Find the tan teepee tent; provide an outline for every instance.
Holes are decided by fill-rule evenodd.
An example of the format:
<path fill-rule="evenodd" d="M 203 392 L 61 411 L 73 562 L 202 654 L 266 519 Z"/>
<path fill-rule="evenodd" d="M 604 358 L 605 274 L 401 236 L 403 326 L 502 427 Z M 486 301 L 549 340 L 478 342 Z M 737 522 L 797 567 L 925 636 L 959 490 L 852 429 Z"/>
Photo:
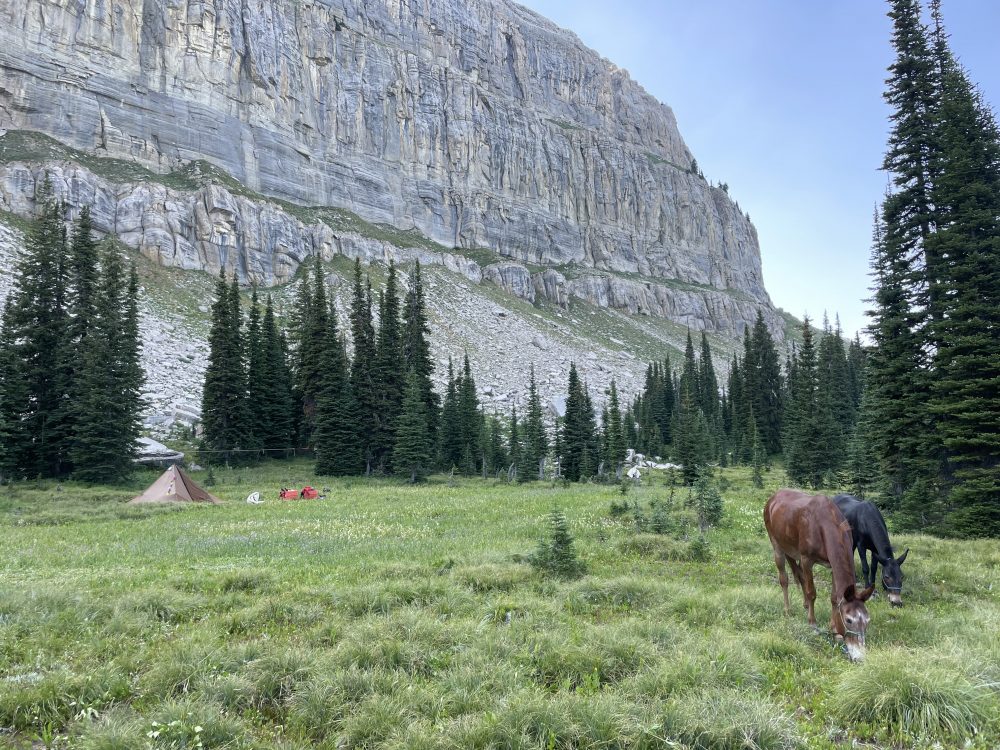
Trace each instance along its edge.
<path fill-rule="evenodd" d="M 215 504 L 221 501 L 207 492 L 199 486 L 177 466 L 171 466 L 143 493 L 131 500 L 129 504 L 167 502 L 203 502 Z"/>

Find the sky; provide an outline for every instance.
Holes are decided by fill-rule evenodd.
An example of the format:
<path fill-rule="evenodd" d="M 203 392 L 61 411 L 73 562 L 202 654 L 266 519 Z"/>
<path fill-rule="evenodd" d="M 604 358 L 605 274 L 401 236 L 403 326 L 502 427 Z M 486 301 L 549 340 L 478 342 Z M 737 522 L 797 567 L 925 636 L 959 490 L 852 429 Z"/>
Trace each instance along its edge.
<path fill-rule="evenodd" d="M 577 34 L 584 43 L 624 69 L 648 91 L 673 109 L 682 135 L 708 180 L 724 182 L 758 229 L 765 283 L 774 303 L 800 318 L 807 313 L 815 320 L 838 315 L 847 336 L 864 327 L 873 213 L 888 184 L 881 167 L 891 112 L 881 99 L 892 55 L 887 3 L 876 0 L 704 0 L 520 0 L 523 4 Z M 1000 24 L 1000 4 L 987 0 L 943 0 L 944 16 L 952 47 L 992 105 L 1000 103 L 1000 48 L 995 39 Z"/>

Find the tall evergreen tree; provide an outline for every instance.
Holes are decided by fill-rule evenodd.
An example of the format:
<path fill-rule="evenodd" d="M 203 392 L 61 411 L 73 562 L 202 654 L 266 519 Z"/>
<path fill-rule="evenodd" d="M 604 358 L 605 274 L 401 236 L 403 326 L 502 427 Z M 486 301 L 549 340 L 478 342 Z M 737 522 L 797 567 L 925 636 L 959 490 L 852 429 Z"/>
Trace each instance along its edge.
<path fill-rule="evenodd" d="M 366 474 L 371 472 L 376 456 L 376 447 L 374 439 L 377 427 L 377 412 L 379 403 L 374 374 L 375 364 L 375 335 L 372 317 L 371 286 L 363 284 L 360 261 L 356 258 L 354 268 L 354 279 L 351 309 L 351 328 L 354 351 L 351 370 L 351 384 L 358 410 L 358 433 L 361 443 L 361 450 L 366 468 Z"/>
<path fill-rule="evenodd" d="M 373 374 L 377 395 L 375 447 L 377 463 L 387 470 L 390 466 L 392 450 L 395 443 L 396 423 L 402 410 L 406 376 L 404 351 L 400 317 L 397 276 L 394 262 L 390 261 L 384 291 L 380 294 L 378 334 Z"/>
<path fill-rule="evenodd" d="M 112 243 L 102 256 L 100 279 L 91 326 L 83 343 L 79 375 L 81 402 L 76 411 L 74 438 L 71 451 L 75 478 L 90 482 L 120 482 L 130 475 L 140 430 L 139 411 L 141 400 L 142 369 L 139 360 L 138 314 L 137 310 L 138 280 L 133 267 L 126 282 L 124 263 L 117 248 Z"/>
<path fill-rule="evenodd" d="M 526 480 L 536 475 L 539 479 L 543 478 L 545 456 L 548 452 L 548 441 L 544 425 L 541 401 L 537 387 L 533 362 L 530 367 L 529 378 L 528 407 L 524 430 L 525 435 L 522 459 L 523 471 L 519 472 L 519 477 Z"/>
<path fill-rule="evenodd" d="M 433 444 L 437 445 L 437 426 L 440 408 L 440 399 L 433 387 L 432 377 L 434 369 L 428 338 L 430 333 L 427 317 L 420 262 L 416 261 L 409 279 L 409 287 L 404 301 L 403 320 L 403 351 L 407 369 L 414 369 L 420 381 L 428 420 L 428 430 Z"/>
<path fill-rule="evenodd" d="M 507 452 L 511 463 L 517 464 L 522 453 L 522 440 L 521 431 L 517 415 L 516 404 L 512 404 Z M 517 472 L 523 471 L 522 467 L 517 466 Z"/>
<path fill-rule="evenodd" d="M 938 147 L 931 162 L 935 177 L 931 197 L 935 212 L 935 233 L 926 240 L 929 324 L 927 334 L 932 354 L 929 409 L 935 430 L 933 436 L 943 458 L 938 470 L 948 509 L 943 531 L 964 536 L 1000 536 L 1000 295 L 1000 133 L 993 113 L 949 50 L 938 1 L 933 3 L 935 50 L 941 88 L 935 122 Z"/>
<path fill-rule="evenodd" d="M 755 420 L 764 448 L 768 453 L 775 454 L 781 451 L 782 402 L 781 397 L 783 387 L 780 364 L 773 338 L 765 323 L 762 313 L 759 309 L 753 329 L 751 347 L 754 353 L 754 364 L 757 370 L 755 381 L 756 387 L 752 404 L 754 411 Z"/>
<path fill-rule="evenodd" d="M 72 436 L 68 400 L 71 394 L 69 348 L 70 324 L 66 310 L 66 235 L 63 223 L 63 207 L 54 198 L 50 181 L 47 175 L 34 196 L 39 213 L 25 237 L 25 249 L 16 266 L 16 280 L 8 317 L 10 340 L 15 342 L 15 354 L 22 362 L 23 385 L 19 389 L 26 398 L 20 409 L 20 420 L 13 424 L 12 449 L 19 457 L 21 473 L 26 476 L 63 476 L 69 468 L 69 452 Z"/>
<path fill-rule="evenodd" d="M 216 286 L 209 337 L 209 354 L 206 368 L 202 407 L 203 447 L 209 462 L 221 461 L 229 463 L 241 458 L 244 438 L 246 398 L 245 394 L 246 376 L 243 367 L 240 343 L 238 313 L 238 297 L 234 298 L 226 281 L 224 269 L 220 269 L 220 275 Z"/>
<path fill-rule="evenodd" d="M 261 329 L 262 349 L 259 371 L 251 369 L 251 375 L 258 381 L 250 391 L 257 415 L 257 436 L 266 457 L 277 458 L 287 455 L 288 448 L 294 448 L 295 431 L 294 402 L 285 339 L 276 322 L 272 298 L 269 294 L 266 299 Z"/>
<path fill-rule="evenodd" d="M 595 442 L 594 427 L 594 416 L 588 395 L 578 375 L 574 362 L 570 364 L 565 415 L 563 421 L 561 440 L 562 457 L 561 468 L 563 476 L 570 481 L 578 481 L 589 476 L 588 470 L 592 472 L 596 467 L 593 463 L 592 451 Z"/>
<path fill-rule="evenodd" d="M 607 417 L 604 421 L 606 428 L 607 435 L 604 458 L 609 472 L 614 474 L 625 459 L 626 447 L 616 382 L 613 378 L 610 385 L 609 398 L 607 408 Z"/>
<path fill-rule="evenodd" d="M 27 462 L 24 452 L 31 448 L 22 424 L 30 403 L 24 364 L 20 353 L 11 311 L 12 298 L 8 297 L 5 301 L 2 320 L 0 320 L 0 477 L 7 478 L 23 476 Z"/>
<path fill-rule="evenodd" d="M 821 487 L 825 471 L 824 452 L 826 447 L 822 441 L 822 433 L 828 416 L 819 414 L 820 402 L 817 357 L 811 323 L 807 314 L 803 320 L 803 341 L 795 359 L 794 380 L 791 384 L 791 394 L 790 411 L 784 443 L 786 447 L 786 469 L 794 482 L 816 488 Z"/>
<path fill-rule="evenodd" d="M 441 468 L 448 471 L 460 466 L 462 459 L 462 435 L 460 420 L 459 398 L 458 394 L 459 382 L 455 377 L 452 360 L 449 356 L 448 369 L 448 375 L 440 422 L 439 439 L 439 456 Z"/>
<path fill-rule="evenodd" d="M 433 459 L 433 445 L 428 428 L 428 417 L 422 378 L 415 370 L 411 369 L 407 377 L 407 382 L 402 412 L 399 416 L 395 433 L 396 442 L 392 453 L 394 470 L 399 474 L 409 477 L 411 483 L 415 483 L 425 478 L 432 465 Z"/>
<path fill-rule="evenodd" d="M 360 473 L 363 467 L 361 451 L 357 432 L 358 412 L 349 376 L 349 365 L 343 343 L 338 334 L 335 310 L 332 305 L 327 317 L 327 335 L 323 350 L 321 386 L 317 396 L 316 421 L 314 433 L 317 474 L 342 476 Z"/>
<path fill-rule="evenodd" d="M 464 355 L 462 376 L 457 385 L 458 428 L 460 437 L 461 455 L 460 466 L 464 473 L 471 475 L 477 473 L 477 462 L 481 454 L 482 416 L 479 410 L 479 405 L 475 382 L 472 372 L 468 354 Z"/>
<path fill-rule="evenodd" d="M 313 432 L 315 428 L 317 405 L 323 378 L 323 358 L 328 339 L 329 317 L 330 313 L 326 295 L 326 281 L 320 257 L 316 255 L 302 282 L 296 325 L 296 370 L 295 391 L 300 404 L 300 443 L 306 447 L 313 447 Z"/>

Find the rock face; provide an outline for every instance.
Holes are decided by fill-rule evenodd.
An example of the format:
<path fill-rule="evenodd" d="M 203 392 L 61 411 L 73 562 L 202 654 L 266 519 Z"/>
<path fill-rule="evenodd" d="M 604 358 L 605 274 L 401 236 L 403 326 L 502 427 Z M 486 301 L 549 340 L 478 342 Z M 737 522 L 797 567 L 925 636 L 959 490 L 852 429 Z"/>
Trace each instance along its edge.
<path fill-rule="evenodd" d="M 729 196 L 689 170 L 693 159 L 679 134 L 671 110 L 568 32 L 508 0 L 268 0 L 133 0 L 111 3 L 56 0 L 9 0 L 0 5 L 0 128 L 39 131 L 91 154 L 130 160 L 165 175 L 199 158 L 217 166 L 254 192 L 300 204 L 346 208 L 367 220 L 417 232 L 448 248 L 485 249 L 530 266 L 571 266 L 603 272 L 566 279 L 501 263 L 481 270 L 487 278 L 523 298 L 583 296 L 625 309 L 702 321 L 698 326 L 737 334 L 762 306 L 779 328 L 762 281 L 756 231 Z M 281 208 L 260 200 L 252 210 L 221 188 L 175 194 L 166 186 L 131 179 L 109 184 L 99 197 L 107 214 L 105 226 L 162 263 L 210 270 L 223 264 L 263 283 L 286 279 L 305 253 L 335 248 L 340 239 L 327 222 L 298 226 L 275 217 Z M 27 176 L 12 165 L 2 179 L 7 204 L 29 199 Z M 684 295 L 677 282 L 701 288 Z"/>

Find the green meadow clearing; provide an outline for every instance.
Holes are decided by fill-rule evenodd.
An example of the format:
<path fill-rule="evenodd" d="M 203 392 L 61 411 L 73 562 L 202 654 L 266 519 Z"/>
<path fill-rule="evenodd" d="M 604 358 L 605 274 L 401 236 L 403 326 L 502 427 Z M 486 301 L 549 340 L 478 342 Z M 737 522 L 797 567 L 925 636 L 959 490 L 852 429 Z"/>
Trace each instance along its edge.
<path fill-rule="evenodd" d="M 611 502 L 623 500 L 617 486 L 526 484 L 437 479 L 416 488 L 385 480 L 319 481 L 303 462 L 218 471 L 213 492 L 229 502 L 216 507 L 136 508 L 123 505 L 156 475 L 141 476 L 128 490 L 26 483 L 0 489 L 0 746 L 90 748 L 773 748 L 862 746 L 995 748 L 1000 745 L 1000 549 L 995 542 L 965 543 L 902 535 L 896 545 L 909 547 L 903 609 L 891 609 L 884 597 L 872 601 L 867 661 L 852 665 L 830 639 L 809 629 L 796 591 L 793 616 L 786 620 L 760 508 L 784 479 L 778 469 L 768 473 L 766 490 L 752 490 L 748 470 L 724 470 L 725 520 L 700 542 L 685 510 L 659 515 L 661 534 L 637 531 L 633 512 L 611 515 Z M 538 573 L 528 562 L 554 506 L 564 509 L 588 574 L 574 581 Z M 648 477 L 625 497 L 651 517 L 650 502 L 670 499 L 664 475 Z M 310 483 L 333 490 L 325 501 L 276 502 L 278 486 Z M 829 618 L 829 573 L 817 575 L 819 622 Z M 250 507 L 242 498 L 259 489 L 268 502 Z"/>

